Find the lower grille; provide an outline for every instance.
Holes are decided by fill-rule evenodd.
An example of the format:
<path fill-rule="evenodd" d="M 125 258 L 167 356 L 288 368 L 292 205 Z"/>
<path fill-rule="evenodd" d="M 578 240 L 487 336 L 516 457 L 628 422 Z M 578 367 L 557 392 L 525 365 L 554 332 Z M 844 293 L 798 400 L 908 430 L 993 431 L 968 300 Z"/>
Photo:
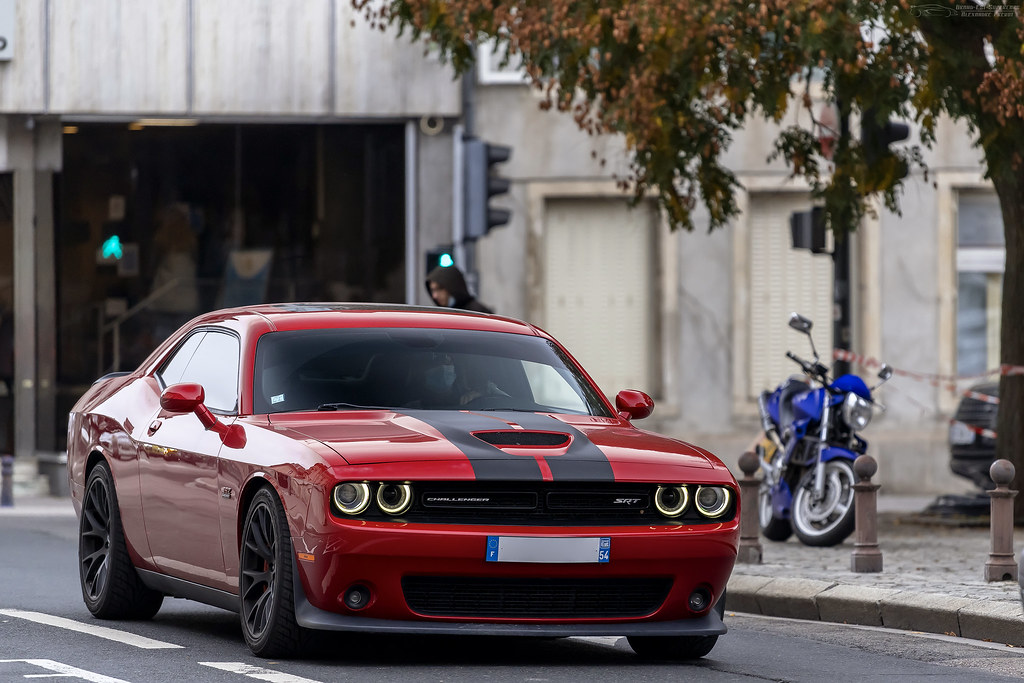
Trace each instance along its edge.
<path fill-rule="evenodd" d="M 568 579 L 481 578 L 409 576 L 402 579 L 404 597 L 410 609 L 422 615 L 491 618 L 617 618 L 645 616 L 656 611 L 665 600 L 672 586 L 671 578 Z"/>

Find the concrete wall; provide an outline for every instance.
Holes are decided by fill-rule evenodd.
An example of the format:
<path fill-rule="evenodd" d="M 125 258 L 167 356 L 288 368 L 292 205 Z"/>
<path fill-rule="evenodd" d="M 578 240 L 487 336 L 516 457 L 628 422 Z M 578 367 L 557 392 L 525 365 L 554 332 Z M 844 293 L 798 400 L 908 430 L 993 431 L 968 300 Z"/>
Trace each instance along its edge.
<path fill-rule="evenodd" d="M 16 52 L 10 62 L 0 62 L 0 112 L 79 114 L 138 114 L 265 117 L 277 115 L 303 117 L 337 116 L 375 118 L 432 115 L 457 116 L 460 112 L 459 88 L 450 69 L 424 56 L 424 46 L 375 30 L 344 0 L 168 0 L 157 3 L 140 0 L 18 0 Z"/>

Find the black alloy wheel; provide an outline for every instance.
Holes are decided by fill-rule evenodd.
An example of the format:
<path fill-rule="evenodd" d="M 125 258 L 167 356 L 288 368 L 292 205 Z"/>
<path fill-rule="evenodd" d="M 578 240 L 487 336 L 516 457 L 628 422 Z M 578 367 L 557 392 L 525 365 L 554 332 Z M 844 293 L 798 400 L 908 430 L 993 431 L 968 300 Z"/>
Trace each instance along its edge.
<path fill-rule="evenodd" d="M 256 493 L 249 507 L 243 528 L 239 567 L 240 575 L 240 616 L 243 633 L 247 643 L 254 654 L 263 657 L 288 657 L 300 654 L 305 636 L 304 631 L 296 622 L 294 611 L 292 552 L 286 516 L 274 493 L 267 487 Z"/>
<path fill-rule="evenodd" d="M 80 520 L 79 535 L 79 559 L 80 579 L 84 602 L 94 616 L 105 619 L 149 619 L 157 613 L 163 601 L 163 595 L 144 586 L 131 562 L 124 536 L 113 479 L 107 464 L 103 461 L 93 468 L 87 479 Z"/>

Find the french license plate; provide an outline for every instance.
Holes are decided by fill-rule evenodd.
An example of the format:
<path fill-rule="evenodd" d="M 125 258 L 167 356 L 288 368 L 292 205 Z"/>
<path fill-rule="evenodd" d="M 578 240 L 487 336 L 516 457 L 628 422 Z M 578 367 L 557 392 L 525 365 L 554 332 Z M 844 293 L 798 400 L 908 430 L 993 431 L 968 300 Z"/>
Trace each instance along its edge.
<path fill-rule="evenodd" d="M 491 562 L 552 563 L 608 563 L 610 558 L 610 537 L 533 537 L 511 536 L 487 536 L 486 561 Z"/>
<path fill-rule="evenodd" d="M 949 430 L 949 440 L 951 444 L 960 445 L 970 444 L 974 442 L 975 438 L 975 434 L 963 422 L 951 422 Z"/>

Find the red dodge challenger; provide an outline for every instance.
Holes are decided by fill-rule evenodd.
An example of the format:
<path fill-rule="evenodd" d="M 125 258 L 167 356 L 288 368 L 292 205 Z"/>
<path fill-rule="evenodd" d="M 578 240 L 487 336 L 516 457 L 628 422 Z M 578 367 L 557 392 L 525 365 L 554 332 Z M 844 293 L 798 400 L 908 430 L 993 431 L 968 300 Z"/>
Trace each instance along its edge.
<path fill-rule="evenodd" d="M 135 372 L 110 374 L 95 383 L 70 413 L 68 447 L 72 498 L 80 519 L 79 566 L 84 602 L 95 617 L 110 619 L 151 618 L 166 596 L 192 599 L 238 612 L 245 640 L 255 654 L 267 657 L 297 656 L 313 631 L 561 636 L 622 634 L 640 656 L 681 660 L 705 656 L 724 632 L 725 588 L 737 553 L 739 509 L 736 481 L 720 460 L 702 448 L 640 430 L 630 422 L 650 415 L 654 403 L 642 391 L 622 390 L 612 405 L 577 362 L 550 335 L 522 321 L 447 309 L 355 304 L 269 304 L 202 314 L 170 337 Z"/>

